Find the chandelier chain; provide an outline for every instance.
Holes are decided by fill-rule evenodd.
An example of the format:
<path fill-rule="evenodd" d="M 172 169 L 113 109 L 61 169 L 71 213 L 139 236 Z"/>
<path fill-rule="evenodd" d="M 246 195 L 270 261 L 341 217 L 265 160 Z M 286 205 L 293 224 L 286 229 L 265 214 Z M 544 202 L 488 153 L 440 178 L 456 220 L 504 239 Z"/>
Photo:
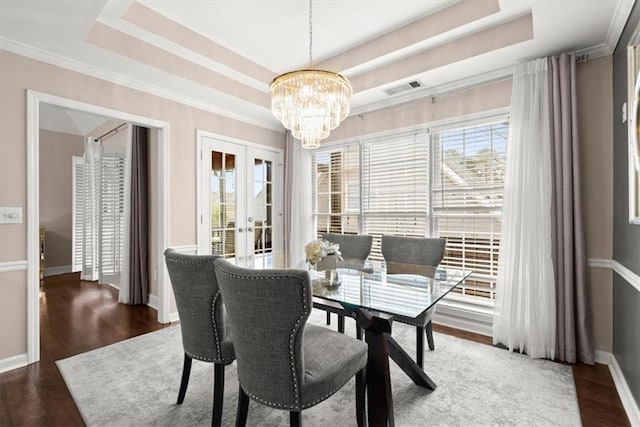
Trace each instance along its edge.
<path fill-rule="evenodd" d="M 313 41 L 312 34 L 312 0 L 309 0 L 309 66 L 311 69 L 312 63 L 313 65 L 312 54 Z"/>

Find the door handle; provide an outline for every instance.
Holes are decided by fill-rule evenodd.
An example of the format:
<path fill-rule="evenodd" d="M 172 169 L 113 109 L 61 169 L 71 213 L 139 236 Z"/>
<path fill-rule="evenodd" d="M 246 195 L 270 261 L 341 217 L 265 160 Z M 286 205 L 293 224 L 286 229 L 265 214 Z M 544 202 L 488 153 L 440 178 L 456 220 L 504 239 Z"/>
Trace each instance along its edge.
<path fill-rule="evenodd" d="M 253 230 L 253 228 L 249 227 L 247 228 L 247 232 L 252 232 Z"/>
<path fill-rule="evenodd" d="M 244 232 L 244 230 L 241 226 L 239 229 L 238 227 L 238 232 Z"/>

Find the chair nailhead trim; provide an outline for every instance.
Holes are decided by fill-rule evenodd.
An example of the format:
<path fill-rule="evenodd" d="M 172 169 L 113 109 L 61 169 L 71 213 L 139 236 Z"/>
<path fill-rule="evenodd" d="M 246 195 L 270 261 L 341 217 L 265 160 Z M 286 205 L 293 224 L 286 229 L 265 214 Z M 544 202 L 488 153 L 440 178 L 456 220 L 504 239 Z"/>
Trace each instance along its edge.
<path fill-rule="evenodd" d="M 216 322 L 216 313 L 215 309 L 217 300 L 220 296 L 220 291 L 218 290 L 214 296 L 212 301 L 211 312 L 211 316 L 214 332 L 215 341 L 216 345 L 216 352 L 218 359 L 222 359 L 222 354 L 221 347 L 218 334 L 218 330 Z"/>
<path fill-rule="evenodd" d="M 294 387 L 294 400 L 295 406 L 292 407 L 264 400 L 248 392 L 243 388 L 246 394 L 256 400 L 267 405 L 281 408 L 298 410 L 300 407 L 299 396 L 298 375 L 297 377 L 294 356 L 294 343 L 296 334 L 298 327 L 304 316 L 309 314 L 309 312 L 305 310 L 295 323 L 290 334 L 289 349 L 290 365 L 291 365 Z M 248 276 L 231 273 L 223 270 L 223 272 L 226 276 L 244 280 L 269 280 L 292 279 L 299 279 L 299 277 L 285 274 L 277 276 Z M 303 306 L 306 307 L 307 296 L 305 290 L 302 291 L 302 298 Z"/>

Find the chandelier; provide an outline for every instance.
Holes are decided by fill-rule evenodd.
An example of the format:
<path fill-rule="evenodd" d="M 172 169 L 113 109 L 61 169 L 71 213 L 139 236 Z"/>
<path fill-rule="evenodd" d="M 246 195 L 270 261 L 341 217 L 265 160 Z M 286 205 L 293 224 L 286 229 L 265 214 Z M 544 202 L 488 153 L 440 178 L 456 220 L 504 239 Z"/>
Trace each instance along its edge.
<path fill-rule="evenodd" d="M 349 99 L 352 93 L 352 87 L 348 80 L 340 74 L 328 71 L 312 69 L 311 66 L 307 69 L 298 70 L 285 73 L 276 77 L 270 84 L 270 92 L 272 103 L 272 111 L 275 117 L 300 140 L 303 148 L 311 149 L 319 147 L 321 140 L 327 138 L 332 130 L 336 128 L 349 114 Z M 312 65 L 312 0 L 309 0 L 309 61 Z"/>

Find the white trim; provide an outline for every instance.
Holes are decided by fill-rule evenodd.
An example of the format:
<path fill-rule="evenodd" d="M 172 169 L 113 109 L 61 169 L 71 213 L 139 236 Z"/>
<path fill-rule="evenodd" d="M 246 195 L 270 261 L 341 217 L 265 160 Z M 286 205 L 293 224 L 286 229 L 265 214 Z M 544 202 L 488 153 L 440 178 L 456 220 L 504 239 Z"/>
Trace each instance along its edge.
<path fill-rule="evenodd" d="M 434 323 L 490 337 L 493 335 L 492 329 L 493 319 L 493 308 L 484 308 L 467 303 L 444 300 L 438 303 L 436 311 L 433 317 Z"/>
<path fill-rule="evenodd" d="M 28 264 L 27 260 L 21 260 L 17 261 L 12 261 L 0 262 L 0 273 L 15 271 L 18 271 L 27 270 L 28 266 Z"/>
<path fill-rule="evenodd" d="M 269 120 L 261 120 L 232 113 L 225 109 L 212 104 L 204 103 L 198 99 L 186 96 L 180 93 L 123 75 L 55 54 L 5 37 L 0 36 L 0 48 L 7 51 L 65 69 L 103 80 L 114 84 L 126 87 L 205 111 L 245 123 L 274 131 L 283 132 L 283 128 L 278 122 Z"/>
<path fill-rule="evenodd" d="M 180 319 L 179 320 L 179 315 L 177 311 L 175 312 L 170 313 L 169 320 L 170 318 L 170 323 L 178 322 Z"/>
<path fill-rule="evenodd" d="M 624 29 L 626 23 L 632 9 L 635 1 L 618 1 L 604 42 L 597 45 L 577 50 L 576 53 L 578 56 L 582 55 L 586 55 L 588 60 L 594 59 L 613 54 Z"/>
<path fill-rule="evenodd" d="M 627 415 L 632 426 L 640 426 L 640 409 L 627 383 L 620 367 L 614 355 L 612 355 L 609 367 L 613 380 Z"/>
<path fill-rule="evenodd" d="M 615 260 L 611 260 L 613 271 L 623 278 L 639 292 L 640 292 L 640 276 L 635 273 Z"/>
<path fill-rule="evenodd" d="M 54 275 L 64 274 L 73 272 L 72 267 L 71 265 L 64 265 L 66 266 L 46 267 L 44 270 L 44 276 L 46 277 Z"/>
<path fill-rule="evenodd" d="M 26 353 L 22 353 L 24 354 L 20 354 L 2 359 L 0 359 L 0 374 L 6 372 L 26 366 L 27 366 L 28 362 L 28 357 Z"/>
<path fill-rule="evenodd" d="M 40 259 L 39 212 L 39 108 L 40 98 L 39 93 L 27 90 L 27 119 L 26 123 L 27 145 L 27 219 L 26 223 L 27 231 L 27 260 L 28 264 L 27 279 L 27 363 L 34 363 L 40 360 L 40 329 L 39 296 L 40 287 L 39 266 Z"/>
<path fill-rule="evenodd" d="M 399 105 L 415 101 L 419 99 L 446 95 L 450 93 L 474 88 L 485 85 L 512 78 L 513 67 L 505 67 L 496 70 L 436 86 L 413 90 L 402 95 L 392 96 L 388 98 L 351 109 L 349 117 L 358 116 L 358 115 Z"/>
<path fill-rule="evenodd" d="M 27 235 L 27 347 L 28 363 L 37 362 L 40 358 L 39 272 L 39 110 L 40 102 L 83 111 L 158 129 L 158 169 L 157 173 L 158 187 L 158 203 L 155 208 L 158 212 L 158 244 L 156 258 L 164 273 L 158 276 L 158 295 L 160 302 L 158 313 L 158 322 L 168 323 L 171 316 L 168 287 L 169 281 L 164 263 L 163 252 L 168 243 L 169 229 L 169 166 L 168 162 L 169 142 L 169 124 L 163 121 L 94 105 L 37 91 L 27 90 L 27 160 L 27 215 L 26 219 Z"/>
<path fill-rule="evenodd" d="M 159 300 L 157 296 L 152 294 L 148 294 L 148 301 L 147 306 L 157 310 L 158 306 L 158 302 Z"/>
<path fill-rule="evenodd" d="M 610 259 L 588 258 L 588 267 L 593 268 L 612 269 L 612 260 Z"/>
<path fill-rule="evenodd" d="M 612 357 L 612 353 L 596 349 L 595 351 L 594 349 L 594 359 L 595 363 L 603 364 L 608 366 L 611 362 Z"/>

